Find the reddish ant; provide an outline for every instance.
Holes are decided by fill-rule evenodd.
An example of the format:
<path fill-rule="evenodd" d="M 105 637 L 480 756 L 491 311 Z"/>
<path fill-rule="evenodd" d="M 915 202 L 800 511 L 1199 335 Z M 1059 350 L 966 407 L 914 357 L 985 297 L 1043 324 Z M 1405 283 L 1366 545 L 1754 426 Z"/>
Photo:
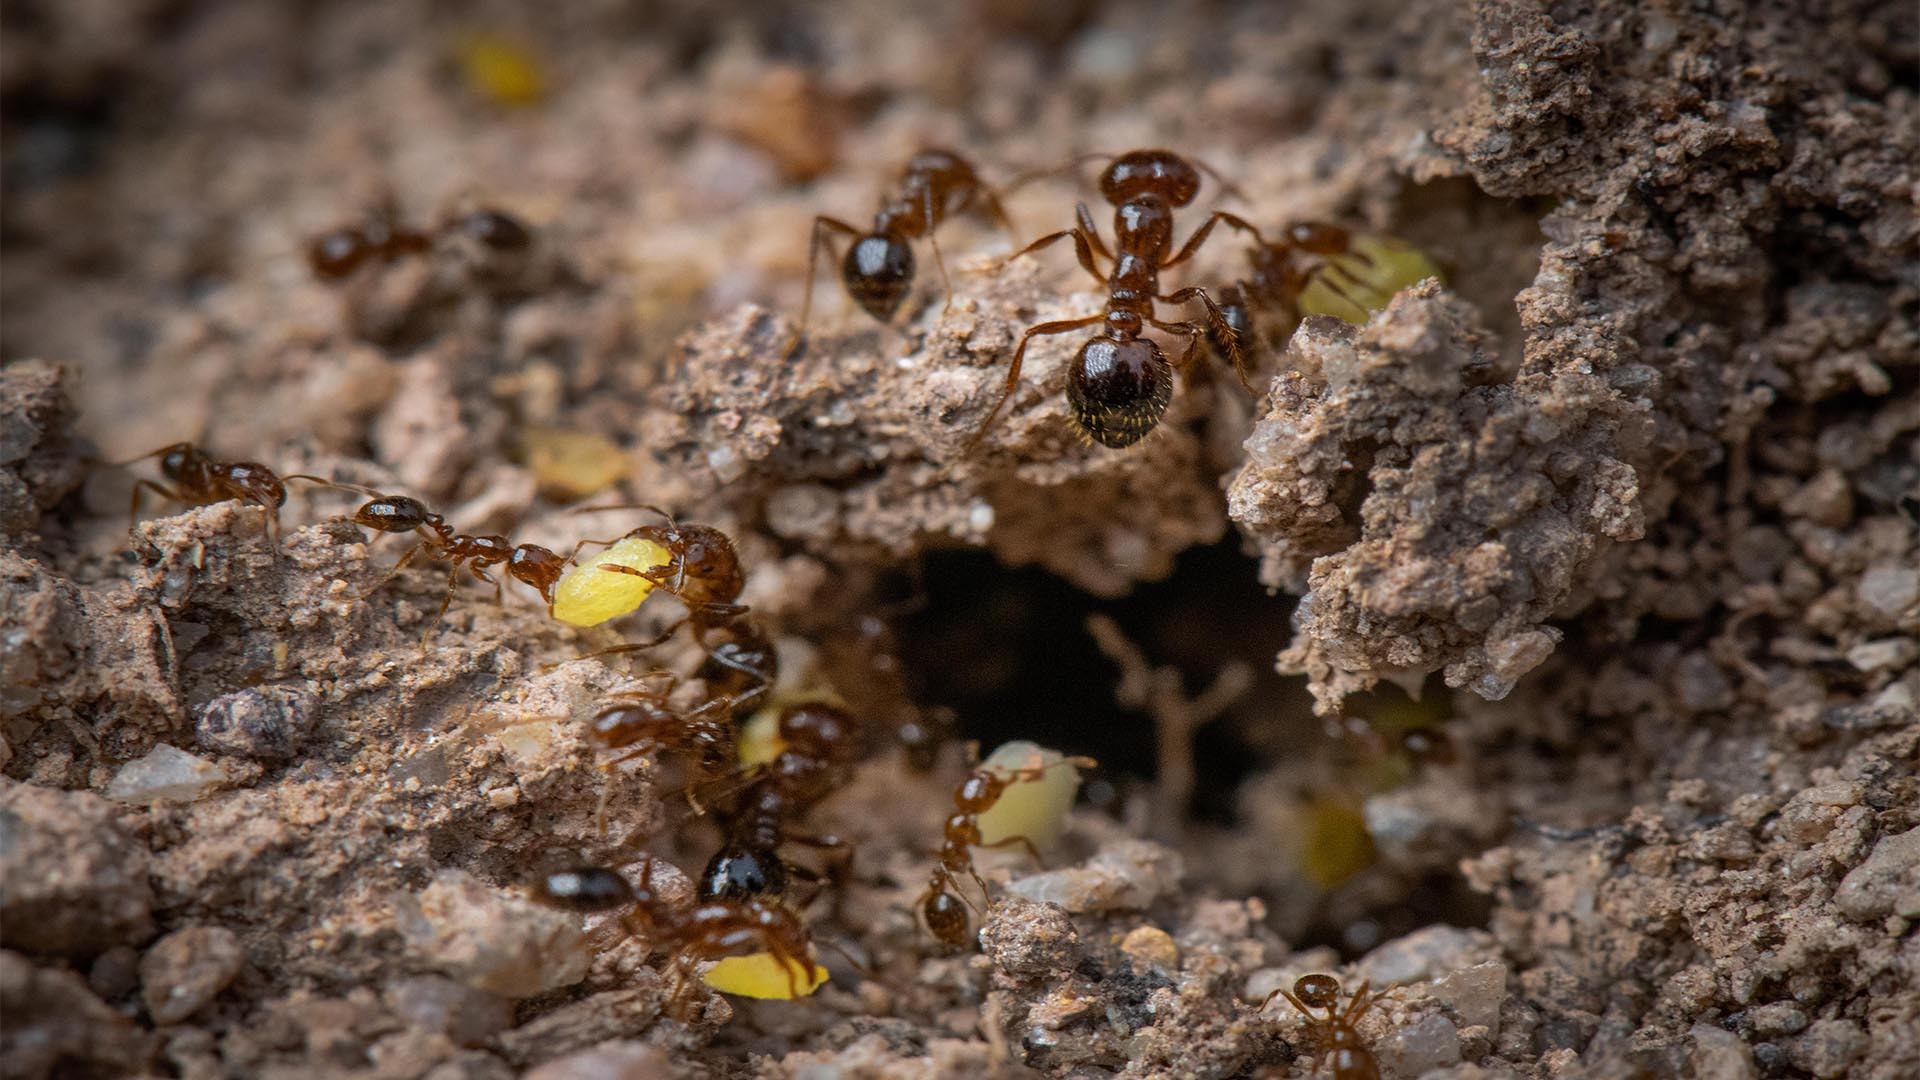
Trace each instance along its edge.
<path fill-rule="evenodd" d="M 431 234 L 399 224 L 391 208 L 371 216 L 362 225 L 341 227 L 319 234 L 310 240 L 306 251 L 309 264 L 315 276 L 324 280 L 342 280 L 374 260 L 390 263 L 412 255 L 428 253 L 442 238 L 453 236 L 473 240 L 492 252 L 507 253 L 522 251 L 531 245 L 532 235 L 526 225 L 507 213 L 483 207 L 449 220 Z"/>
<path fill-rule="evenodd" d="M 663 643 L 683 625 L 692 625 L 696 638 L 704 643 L 707 632 L 733 623 L 750 608 L 737 602 L 746 580 L 733 541 L 719 528 L 698 524 L 682 524 L 666 511 L 643 503 L 582 508 L 591 511 L 638 508 L 664 517 L 665 525 L 641 525 L 618 539 L 634 538 L 652 542 L 669 552 L 669 562 L 645 569 L 612 563 L 596 564 L 599 570 L 643 577 L 681 600 L 687 613 L 650 642 L 627 644 L 592 654 L 596 656 L 643 650 Z M 619 542 L 591 540 L 584 543 L 610 544 Z"/>
<path fill-rule="evenodd" d="M 709 861 L 698 883 L 701 899 L 741 898 L 759 895 L 784 896 L 789 874 L 819 880 L 812 871 L 786 863 L 777 851 L 787 841 L 850 855 L 843 840 L 800 833 L 791 826 L 805 811 L 844 782 L 847 768 L 860 754 L 860 736 L 854 718 L 838 707 L 818 702 L 792 704 L 783 709 L 777 723 L 783 750 L 758 770 L 736 804 L 722 849 Z"/>
<path fill-rule="evenodd" d="M 1380 236 L 1361 237 L 1341 227 L 1316 221 L 1288 225 L 1280 242 L 1267 241 L 1256 232 L 1249 252 L 1250 276 L 1220 290 L 1220 305 L 1226 327 L 1209 326 L 1209 341 L 1216 355 L 1224 359 L 1232 352 L 1249 353 L 1253 343 L 1255 306 L 1277 308 L 1288 325 L 1299 322 L 1302 295 L 1316 284 L 1327 290 L 1340 306 L 1362 314 L 1385 306 L 1395 290 L 1437 271 L 1423 254 L 1399 242 Z M 1385 262 L 1375 253 L 1387 253 Z"/>
<path fill-rule="evenodd" d="M 800 998 L 802 982 L 812 982 L 811 936 L 796 916 L 778 903 L 757 897 L 703 901 L 688 909 L 674 908 L 653 890 L 654 857 L 647 856 L 638 886 L 614 870 L 603 867 L 583 866 L 548 873 L 535 882 L 530 891 L 536 900 L 553 907 L 584 913 L 624 909 L 619 918 L 627 932 L 665 950 L 670 956 L 669 999 L 676 1011 L 684 1014 L 693 967 L 702 961 L 753 952 L 770 953 L 785 971 L 791 998 Z"/>
<path fill-rule="evenodd" d="M 152 490 L 167 499 L 189 505 L 203 505 L 230 499 L 260 506 L 267 514 L 270 537 L 277 554 L 280 510 L 286 499 L 285 480 L 318 478 L 296 473 L 282 479 L 271 468 L 256 462 L 215 460 L 190 442 L 179 442 L 113 465 L 121 467 L 158 456 L 160 472 L 172 486 L 143 478 L 136 481 L 131 495 L 130 518 L 137 518 L 143 490 Z"/>
<path fill-rule="evenodd" d="M 695 673 L 706 685 L 711 696 L 727 698 L 734 702 L 734 715 L 738 717 L 767 693 L 778 678 L 779 666 L 778 652 L 763 626 L 752 620 L 737 618 L 713 630 L 721 639 L 710 643 L 705 657 Z"/>
<path fill-rule="evenodd" d="M 955 812 L 945 822 L 943 844 L 925 890 L 917 902 L 928 929 L 947 951 L 956 952 L 965 947 L 969 926 L 968 914 L 956 886 L 959 873 L 969 874 L 984 896 L 989 896 L 986 884 L 975 869 L 971 853 L 971 847 L 1003 847 L 1018 844 L 1024 846 L 1037 863 L 1041 859 L 1037 848 L 1027 836 L 1011 836 L 983 845 L 978 817 L 996 804 L 1011 785 L 1041 780 L 1047 770 L 1065 765 L 1091 769 L 1098 763 L 1086 757 L 1072 757 L 1006 771 L 975 767 L 954 791 Z"/>
<path fill-rule="evenodd" d="M 1219 222 L 1259 236 L 1254 226 L 1234 214 L 1215 210 L 1176 253 L 1173 248 L 1174 209 L 1189 205 L 1199 192 L 1200 175 L 1194 164 L 1168 150 L 1139 150 L 1113 157 L 1099 180 L 1102 194 L 1114 208 L 1115 254 L 1108 250 L 1084 202 L 1076 208 L 1077 227 L 1043 236 L 1009 258 L 1008 262 L 1071 237 L 1080 265 L 1107 289 L 1108 301 L 1104 313 L 1034 325 L 1023 333 L 998 399 L 965 450 L 968 454 L 978 445 L 1017 386 L 1026 349 L 1034 336 L 1060 334 L 1104 321 L 1105 331 L 1084 343 L 1068 372 L 1067 398 L 1077 427 L 1090 439 L 1110 448 L 1124 448 L 1140 440 L 1156 426 L 1171 400 L 1173 367 L 1185 369 L 1209 327 L 1217 328 L 1229 346 L 1228 361 L 1252 393 L 1243 359 L 1221 309 L 1203 287 L 1187 287 L 1166 295 L 1159 293 L 1159 272 L 1192 258 Z M 1164 322 L 1155 317 L 1155 302 L 1180 304 L 1198 299 L 1206 308 L 1207 321 Z M 1148 326 L 1188 338 L 1179 360 L 1172 366 L 1156 342 L 1141 335 Z M 1111 274 L 1103 277 L 1094 259 L 1096 254 L 1113 262 Z"/>
<path fill-rule="evenodd" d="M 459 569 L 464 565 L 474 578 L 495 586 L 497 602 L 503 584 L 487 572 L 488 568 L 504 565 L 509 576 L 537 591 L 551 610 L 556 583 L 572 560 L 537 544 L 514 544 L 506 537 L 495 534 L 480 535 L 459 533 L 448 524 L 444 517 L 410 496 L 384 494 L 371 489 L 315 477 L 302 477 L 371 496 L 350 518 L 354 524 L 386 534 L 417 533 L 421 540 L 403 554 L 384 580 L 362 595 L 371 595 L 424 551 L 449 562 L 446 594 L 433 622 L 436 626 L 449 607 L 457 585 Z M 575 547 L 575 555 L 588 540 Z"/>
<path fill-rule="evenodd" d="M 1329 1052 L 1334 1080 L 1380 1080 L 1378 1061 L 1357 1032 L 1357 1022 L 1373 1005 L 1391 993 L 1391 989 L 1369 994 L 1370 984 L 1364 981 L 1354 993 L 1344 1011 L 1337 1006 L 1342 984 L 1334 976 L 1322 973 L 1303 975 L 1295 981 L 1292 992 L 1277 987 L 1261 1002 L 1260 1011 L 1276 996 L 1283 996 L 1307 1019 L 1324 1052 Z M 1325 1017 L 1315 1017 L 1314 1008 L 1325 1010 Z"/>
<path fill-rule="evenodd" d="M 909 240 L 925 237 L 930 243 L 950 307 L 951 287 L 934 232 L 947 217 L 982 206 L 1011 234 L 1015 231 L 994 190 L 983 182 L 969 163 L 951 151 L 928 148 L 913 156 L 902 171 L 899 194 L 884 201 L 876 214 L 871 232 L 865 233 L 845 221 L 827 216 L 815 216 L 812 230 L 802 314 L 791 347 L 798 344 L 809 324 L 816 265 L 829 230 L 855 238 L 842 261 L 841 276 L 848 294 L 876 320 L 889 323 L 911 286 L 916 265 Z"/>

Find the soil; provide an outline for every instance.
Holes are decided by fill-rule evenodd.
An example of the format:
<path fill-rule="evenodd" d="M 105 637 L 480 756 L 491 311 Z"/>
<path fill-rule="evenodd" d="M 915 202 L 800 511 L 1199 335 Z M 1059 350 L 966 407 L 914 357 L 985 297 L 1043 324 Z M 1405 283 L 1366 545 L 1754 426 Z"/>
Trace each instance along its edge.
<path fill-rule="evenodd" d="M 1395 988 L 1357 1026 L 1388 1077 L 1904 1077 L 1920 1074 L 1920 27 L 1911 3 L 1094 5 L 653 6 L 219 3 L 18 0 L 3 9 L 0 380 L 0 1072 L 7 1076 L 638 1077 L 1309 1076 L 1325 1038 L 1271 993 L 1309 970 Z M 385 579 L 399 551 L 341 520 L 356 495 L 295 482 L 275 538 L 259 506 L 145 504 L 127 533 L 133 456 L 187 438 L 219 455 L 420 496 L 461 528 L 557 547 L 630 529 L 641 511 L 577 513 L 581 505 L 645 501 L 731 532 L 750 574 L 743 599 L 779 633 L 788 682 L 837 690 L 869 726 L 867 760 L 806 825 L 854 842 L 851 879 L 806 911 L 833 981 L 803 1002 L 704 997 L 678 1018 L 650 948 L 529 902 L 523 884 L 558 857 L 701 866 L 717 839 L 665 769 L 599 770 L 577 720 L 651 664 L 690 672 L 700 657 L 683 636 L 638 666 L 577 656 L 669 625 L 671 598 L 609 629 L 569 629 L 515 584 L 500 603 L 469 581 L 436 625 L 445 579 L 432 564 Z M 1063 388 L 1076 337 L 1038 338 L 1008 408 L 969 456 L 1023 328 L 1101 309 L 1062 248 L 1002 265 L 1026 238 L 963 219 L 940 230 L 950 297 L 920 244 L 921 282 L 892 326 L 871 322 L 824 271 L 805 344 L 791 353 L 814 213 L 860 221 L 916 149 L 954 145 L 997 184 L 1079 153 L 1168 145 L 1217 169 L 1180 229 L 1218 205 L 1269 226 L 1322 218 L 1407 239 L 1448 268 L 1357 327 L 1318 316 L 1261 352 L 1253 397 L 1208 359 L 1190 366 L 1158 431 L 1126 452 L 1075 438 Z M 974 952 L 942 957 L 913 914 L 970 740 L 1018 737 L 1101 759 L 1061 851 L 979 858 L 995 895 Z M 327 283 L 305 265 L 306 239 L 384 208 L 424 226 L 484 204 L 526 220 L 535 244 L 518 254 L 458 240 Z M 1091 189 L 1062 172 L 1019 187 L 1007 208 L 1031 236 L 1065 226 Z M 1242 273 L 1240 240 L 1222 230 L 1179 282 L 1219 285 Z M 924 770 L 893 736 L 952 719 L 957 738 Z"/>

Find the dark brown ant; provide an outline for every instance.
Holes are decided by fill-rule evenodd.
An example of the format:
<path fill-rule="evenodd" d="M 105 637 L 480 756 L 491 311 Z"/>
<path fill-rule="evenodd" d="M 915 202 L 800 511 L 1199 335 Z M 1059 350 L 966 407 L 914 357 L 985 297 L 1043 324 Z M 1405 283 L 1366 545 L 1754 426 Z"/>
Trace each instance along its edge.
<path fill-rule="evenodd" d="M 466 237 L 495 252 L 508 253 L 526 250 L 532 243 L 532 232 L 516 218 L 496 209 L 480 208 L 450 219 L 433 232 L 424 232 L 398 223 L 391 208 L 370 216 L 364 224 L 331 229 L 310 239 L 307 249 L 308 264 L 317 278 L 334 281 L 345 279 L 374 260 L 391 263 L 409 256 L 425 254 L 447 237 Z"/>
<path fill-rule="evenodd" d="M 1027 836 L 1010 836 L 989 844 L 982 844 L 978 816 L 995 806 L 1007 789 L 1015 784 L 1039 780 L 1048 769 L 1065 765 L 1091 769 L 1098 764 L 1090 758 L 1074 757 L 1008 771 L 974 768 L 954 791 L 955 812 L 945 821 L 943 844 L 927 885 L 917 902 L 928 930 L 949 953 L 964 949 L 970 927 L 966 906 L 957 889 L 957 878 L 963 872 L 970 876 L 984 897 L 990 897 L 987 887 L 973 864 L 971 848 L 1023 845 L 1037 863 L 1041 859 L 1037 848 Z"/>
<path fill-rule="evenodd" d="M 771 688 L 778 678 L 779 662 L 778 652 L 764 626 L 755 620 L 737 618 L 711 631 L 719 640 L 709 640 L 705 657 L 694 674 L 706 684 L 710 696 L 725 697 L 734 702 L 734 714 L 736 718 L 755 705 Z"/>
<path fill-rule="evenodd" d="M 1355 280 L 1328 257 L 1349 255 L 1370 264 L 1374 261 L 1363 252 L 1352 251 L 1353 234 L 1346 229 L 1326 223 L 1306 222 L 1288 225 L 1280 242 L 1267 241 L 1255 231 L 1255 242 L 1247 253 L 1251 268 L 1249 276 L 1221 290 L 1219 302 L 1226 326 L 1209 326 L 1209 342 L 1216 355 L 1225 360 L 1234 350 L 1243 355 L 1252 351 L 1255 330 L 1254 307 L 1270 307 L 1280 311 L 1288 325 L 1299 322 L 1299 296 L 1317 278 L 1338 295 L 1361 308 L 1370 306 L 1352 290 L 1372 287 Z M 1317 256 L 1316 260 L 1302 260 L 1298 255 Z"/>
<path fill-rule="evenodd" d="M 120 468 L 150 458 L 159 457 L 159 470 L 171 486 L 143 478 L 134 483 L 130 505 L 130 518 L 137 519 L 143 491 L 149 489 L 168 499 L 187 505 L 204 505 L 231 499 L 260 506 L 267 514 L 270 539 L 278 552 L 279 513 L 286 500 L 286 479 L 319 479 L 298 473 L 282 478 L 270 468 L 257 462 L 216 460 L 190 442 L 179 442 L 113 465 Z"/>
<path fill-rule="evenodd" d="M 800 833 L 794 825 L 807 810 L 845 782 L 847 768 L 861 755 L 860 731 L 854 718 L 843 710 L 824 702 L 788 704 L 781 712 L 777 725 L 783 750 L 755 772 L 730 813 L 724 844 L 708 863 L 698 883 L 701 899 L 741 898 L 758 895 L 785 896 L 790 875 L 821 880 L 809 870 L 788 864 L 778 853 L 782 844 L 791 842 L 835 852 L 843 860 L 850 852 L 843 840 Z"/>
<path fill-rule="evenodd" d="M 1064 333 L 1104 321 L 1106 329 L 1083 345 L 1068 372 L 1067 396 L 1076 424 L 1087 437 L 1109 448 L 1124 448 L 1140 440 L 1156 426 L 1171 400 L 1173 367 L 1185 369 L 1209 327 L 1217 327 L 1231 346 L 1234 341 L 1221 308 L 1202 287 L 1187 287 L 1166 295 L 1159 293 L 1159 272 L 1191 259 L 1221 221 L 1259 237 L 1256 227 L 1234 214 L 1215 210 L 1176 253 L 1172 246 L 1175 209 L 1189 205 L 1199 192 L 1200 174 L 1194 164 L 1169 150 L 1139 150 L 1113 157 L 1100 179 L 1101 194 L 1114 208 L 1115 254 L 1108 250 L 1084 202 L 1077 207 L 1077 227 L 1042 236 L 1009 258 L 1008 262 L 1071 237 L 1080 265 L 1106 288 L 1109 297 L 1104 313 L 1035 325 L 1023 332 L 1001 393 L 965 450 L 971 454 L 1017 386 L 1025 352 L 1032 337 Z M 1197 299 L 1206 307 L 1207 321 L 1164 322 L 1155 317 L 1155 302 L 1180 304 Z M 1146 326 L 1187 337 L 1187 345 L 1173 366 L 1155 342 L 1141 335 Z M 1231 349 L 1227 360 L 1252 393 L 1242 356 Z M 1095 261 L 1096 254 L 1113 262 L 1111 274 L 1103 277 Z"/>
<path fill-rule="evenodd" d="M 1344 1012 L 1337 1006 L 1342 984 L 1330 974 L 1316 973 L 1302 976 L 1295 981 L 1292 992 L 1277 987 L 1262 1001 L 1259 1012 L 1276 996 L 1284 996 L 1309 1022 L 1323 1052 L 1328 1053 L 1334 1080 L 1381 1080 L 1378 1062 L 1359 1034 L 1356 1023 L 1371 1007 L 1390 993 L 1391 989 L 1369 994 L 1370 983 L 1364 982 L 1355 990 Z M 1313 1014 L 1315 1008 L 1325 1011 L 1323 1018 Z"/>
<path fill-rule="evenodd" d="M 670 955 L 669 1000 L 677 1013 L 685 1015 L 694 966 L 703 961 L 760 951 L 772 955 L 785 969 L 791 997 L 798 999 L 802 982 L 812 980 L 811 935 L 795 915 L 774 901 L 756 897 L 703 901 L 687 909 L 673 907 L 654 891 L 652 877 L 655 860 L 648 856 L 637 886 L 611 868 L 584 865 L 546 873 L 531 886 L 531 894 L 537 901 L 561 909 L 585 913 L 621 910 L 620 923 L 630 933 Z"/>
<path fill-rule="evenodd" d="M 792 345 L 797 345 L 809 324 L 816 266 L 829 231 L 855 238 L 842 260 L 841 277 L 849 296 L 879 322 L 889 322 L 911 287 L 916 266 L 910 240 L 924 237 L 931 245 L 949 306 L 952 289 L 934 233 L 946 218 L 981 206 L 1012 234 L 1015 230 L 995 191 L 981 180 L 971 164 L 951 151 L 927 148 L 910 159 L 902 171 L 898 194 L 884 201 L 875 216 L 871 231 L 863 234 L 856 226 L 829 216 L 817 216 L 813 223 L 802 313 Z"/>

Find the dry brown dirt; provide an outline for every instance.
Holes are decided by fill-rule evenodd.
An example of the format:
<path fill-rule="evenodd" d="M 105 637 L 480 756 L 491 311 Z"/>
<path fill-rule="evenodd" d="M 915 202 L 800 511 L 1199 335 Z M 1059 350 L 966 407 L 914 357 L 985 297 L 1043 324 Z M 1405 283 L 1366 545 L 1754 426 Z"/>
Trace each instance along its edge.
<path fill-rule="evenodd" d="M 1388 1077 L 1914 1077 L 1920 1059 L 1920 18 L 1910 2 L 1101 4 L 755 5 L 566 5 L 13 0 L 0 6 L 0 290 L 0 1075 L 13 1076 L 646 1077 L 1309 1076 L 1322 1044 L 1268 992 L 1311 970 L 1398 987 L 1359 1027 Z M 102 466 L 186 438 L 221 455 L 418 495 L 462 528 L 557 546 L 626 530 L 636 514 L 574 514 L 584 501 L 646 500 L 731 532 L 750 571 L 744 600 L 778 631 L 789 678 L 838 690 L 868 725 L 868 758 L 807 825 L 854 841 L 852 878 L 806 913 L 834 980 L 802 1003 L 712 998 L 688 1021 L 666 1017 L 658 957 L 527 901 L 523 884 L 552 859 L 661 857 L 691 874 L 716 843 L 662 771 L 600 772 L 577 721 L 633 678 L 625 664 L 560 660 L 667 624 L 670 598 L 609 630 L 569 630 L 514 585 L 501 605 L 470 581 L 434 630 L 444 577 L 430 566 L 381 583 L 398 550 L 339 520 L 354 496 L 296 484 L 276 552 L 258 507 L 147 505 L 127 533 L 131 470 Z M 1153 437 L 1121 453 L 1073 437 L 1062 387 L 1077 338 L 1044 339 L 980 450 L 964 455 L 1025 326 L 1099 310 L 1065 248 L 1003 266 L 1012 244 L 1065 225 L 1090 188 L 1054 175 L 1013 195 L 1018 240 L 969 220 L 942 229 L 951 305 L 921 247 L 922 282 L 893 326 L 877 327 L 824 275 L 808 342 L 788 356 L 815 212 L 860 221 L 916 148 L 954 145 L 998 182 L 1078 153 L 1164 145 L 1206 160 L 1239 189 L 1200 198 L 1268 225 L 1322 217 L 1407 238 L 1448 268 L 1359 327 L 1317 318 L 1261 355 L 1255 397 L 1201 362 Z M 929 772 L 911 767 L 894 731 L 952 714 L 961 739 L 1030 738 L 1104 762 L 1048 866 L 982 856 L 997 899 L 972 954 L 940 957 L 913 915 L 964 758 L 956 741 Z M 416 223 L 491 204 L 533 226 L 534 250 L 509 259 L 458 243 L 329 285 L 306 270 L 305 239 L 387 203 Z M 527 450 L 548 429 L 599 434 L 620 448 L 613 490 L 560 491 Z M 487 96 L 462 64 L 478 34 L 530 56 L 547 84 L 531 105 Z M 1225 232 L 1180 281 L 1219 285 L 1242 270 Z M 1407 729 L 1444 731 L 1445 754 L 1402 750 Z M 690 671 L 696 650 L 676 644 L 654 659 Z"/>

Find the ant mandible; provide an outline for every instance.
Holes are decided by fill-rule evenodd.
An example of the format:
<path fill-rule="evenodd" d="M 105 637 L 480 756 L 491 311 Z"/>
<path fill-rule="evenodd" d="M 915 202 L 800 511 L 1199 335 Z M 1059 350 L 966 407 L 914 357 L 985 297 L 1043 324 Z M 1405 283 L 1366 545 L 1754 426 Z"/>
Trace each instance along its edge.
<path fill-rule="evenodd" d="M 585 913 L 623 909 L 620 922 L 629 933 L 663 949 L 671 956 L 669 999 L 676 1011 L 684 1013 L 693 969 L 700 962 L 753 951 L 769 953 L 784 969 L 791 998 L 802 997 L 801 985 L 816 983 L 809 932 L 796 916 L 776 902 L 755 897 L 700 902 L 690 909 L 677 909 L 655 892 L 652 881 L 654 858 L 647 855 L 638 885 L 612 869 L 594 866 L 575 867 L 548 873 L 535 882 L 530 891 L 536 901 L 561 909 Z"/>
<path fill-rule="evenodd" d="M 1276 996 L 1284 996 L 1309 1022 L 1324 1051 L 1328 1052 L 1334 1080 L 1380 1080 L 1378 1061 L 1358 1033 L 1356 1023 L 1372 1006 L 1390 993 L 1391 989 L 1369 994 L 1370 983 L 1364 982 L 1353 993 L 1345 1010 L 1339 1008 L 1340 981 L 1332 975 L 1317 973 L 1302 976 L 1296 980 L 1291 994 L 1284 987 L 1276 988 L 1262 1001 L 1259 1012 Z M 1314 1008 L 1325 1010 L 1324 1017 L 1315 1017 Z"/>
<path fill-rule="evenodd" d="M 1104 313 L 1038 324 L 1023 332 L 1000 395 L 963 453 L 971 454 L 1017 386 L 1026 348 L 1033 337 L 1060 334 L 1104 321 L 1105 331 L 1084 343 L 1068 372 L 1067 398 L 1076 424 L 1089 439 L 1111 448 L 1124 448 L 1140 440 L 1156 426 L 1171 400 L 1173 365 L 1184 369 L 1210 326 L 1217 329 L 1230 346 L 1228 360 L 1249 392 L 1253 392 L 1244 363 L 1221 308 L 1202 287 L 1187 287 L 1166 295 L 1159 293 L 1159 272 L 1191 259 L 1220 222 L 1259 236 L 1255 227 L 1235 214 L 1215 210 L 1177 252 L 1172 248 L 1174 209 L 1189 205 L 1199 192 L 1200 174 L 1193 163 L 1168 150 L 1137 150 L 1113 157 L 1100 178 L 1100 192 L 1114 208 L 1115 253 L 1108 250 L 1084 202 L 1076 208 L 1077 227 L 1043 236 L 1009 258 L 1008 262 L 1071 237 L 1080 265 L 1106 288 L 1109 297 Z M 1155 317 L 1155 302 L 1184 303 L 1197 299 L 1206 307 L 1207 321 L 1164 322 Z M 1141 335 L 1146 325 L 1188 338 L 1178 363 L 1171 365 L 1157 343 Z M 1103 277 L 1095 261 L 1095 254 L 1114 263 L 1111 273 Z"/>
<path fill-rule="evenodd" d="M 1091 757 L 1069 757 L 1011 770 L 977 767 L 954 790 L 955 812 L 944 822 L 942 846 L 926 887 L 917 902 L 928 930 L 948 952 L 956 952 L 965 947 L 969 924 L 966 908 L 956 887 L 959 874 L 969 874 L 984 897 L 989 893 L 973 862 L 970 848 L 1022 845 L 1037 863 L 1041 857 L 1031 838 L 1021 834 L 983 844 L 979 816 L 992 808 L 1012 785 L 1042 780 L 1048 770 L 1065 766 L 1090 769 L 1098 765 Z"/>
<path fill-rule="evenodd" d="M 692 625 L 696 638 L 704 642 L 707 632 L 731 624 L 750 609 L 737 602 L 746 582 L 733 541 L 721 530 L 710 525 L 681 523 L 665 510 L 644 504 L 587 507 L 582 510 L 643 509 L 665 518 L 665 524 L 639 526 L 622 537 L 649 541 L 668 551 L 669 562 L 645 569 L 614 563 L 597 563 L 599 570 L 642 577 L 677 597 L 686 608 L 686 614 L 650 642 L 624 645 L 592 655 L 644 650 L 664 642 L 683 625 Z"/>
<path fill-rule="evenodd" d="M 113 465 L 118 468 L 157 456 L 160 471 L 172 487 L 144 478 L 137 480 L 131 495 L 130 518 L 137 518 L 143 490 L 152 490 L 167 499 L 189 505 L 204 505 L 231 499 L 260 506 L 267 513 L 269 537 L 278 553 L 279 512 L 286 499 L 285 480 L 298 479 L 318 480 L 300 473 L 281 478 L 271 468 L 257 462 L 216 460 L 190 442 L 179 442 Z"/>
<path fill-rule="evenodd" d="M 891 320 L 911 286 L 916 266 L 909 240 L 925 237 L 931 245 L 949 308 L 951 304 L 951 286 L 934 232 L 947 217 L 983 206 L 1011 235 L 1015 230 L 995 191 L 982 181 L 970 163 L 949 150 L 926 149 L 913 156 L 903 169 L 898 194 L 884 201 L 874 218 L 872 231 L 865 233 L 843 220 L 823 215 L 815 217 L 812 229 L 802 314 L 788 352 L 804 337 L 810 318 L 816 267 L 829 231 L 855 238 L 842 260 L 841 277 L 847 292 L 872 317 L 884 323 Z"/>

